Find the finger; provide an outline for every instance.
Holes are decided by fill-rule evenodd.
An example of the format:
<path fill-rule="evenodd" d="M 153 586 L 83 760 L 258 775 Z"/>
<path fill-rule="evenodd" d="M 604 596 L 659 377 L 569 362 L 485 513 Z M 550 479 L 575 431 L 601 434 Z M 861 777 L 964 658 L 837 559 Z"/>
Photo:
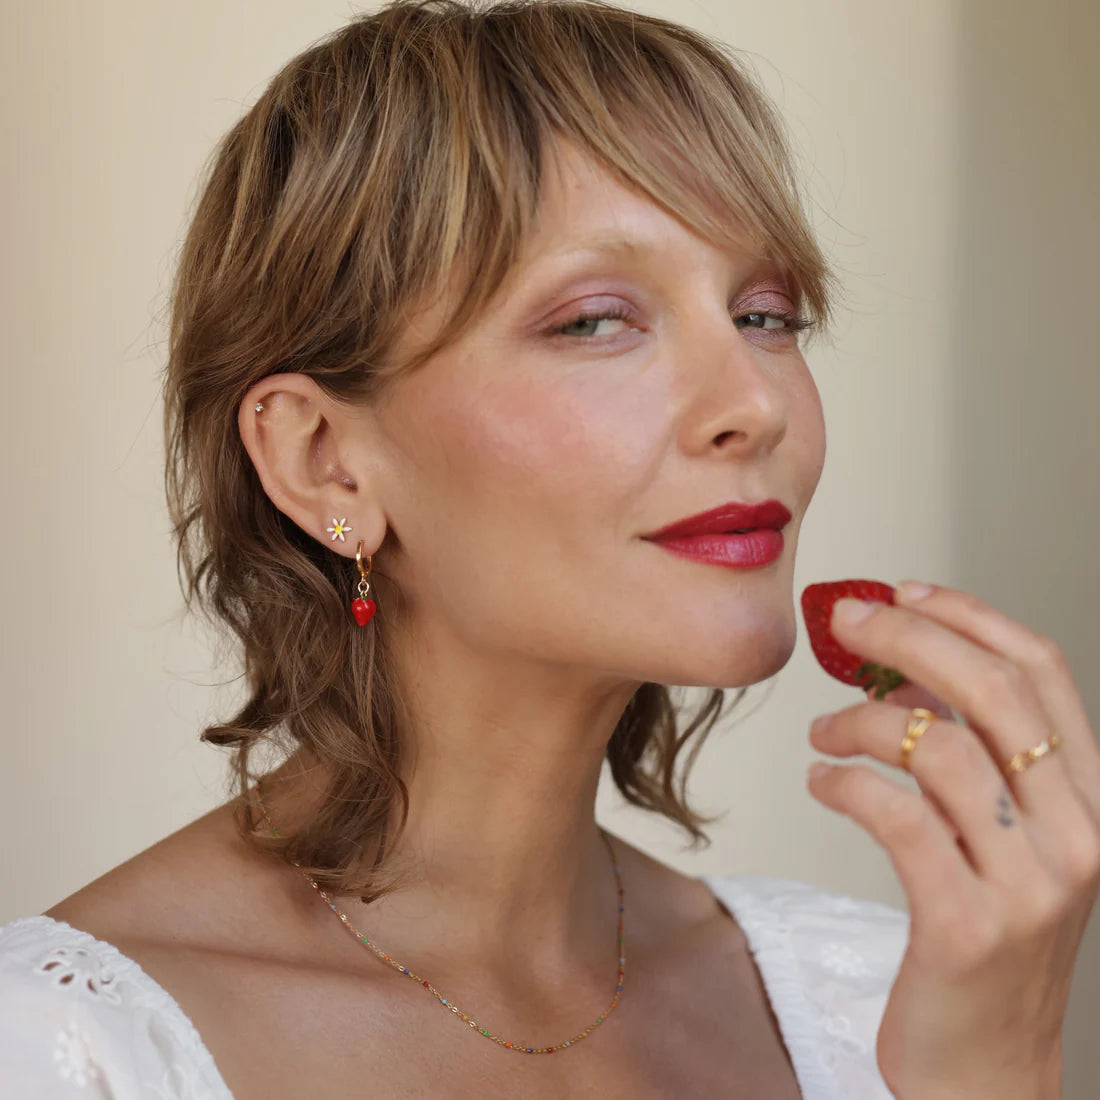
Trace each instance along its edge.
<path fill-rule="evenodd" d="M 913 707 L 924 707 L 949 720 L 957 721 L 954 711 L 949 706 L 916 685 L 907 683 L 883 696 L 885 702 L 911 709 Z M 857 751 L 844 751 L 842 746 L 834 746 L 834 742 L 828 735 L 826 722 L 834 718 L 833 713 L 817 717 L 811 727 L 810 743 L 822 751 L 841 756 L 855 755 Z M 929 803 L 958 844 L 962 840 L 961 833 L 957 826 L 949 819 L 933 793 L 918 786 L 916 788 Z M 869 700 L 874 688 L 868 690 Z"/>
<path fill-rule="evenodd" d="M 1081 799 L 1100 824 L 1100 746 L 1088 718 L 1083 701 L 1063 652 L 1051 639 L 1033 632 L 971 594 L 949 588 L 933 586 L 931 594 L 916 600 L 906 597 L 903 581 L 896 590 L 895 600 L 907 609 L 927 616 L 1010 660 L 1024 670 L 1053 730 L 1057 730 L 1063 740 L 1058 752 L 1063 754 L 1065 769 Z"/>
<path fill-rule="evenodd" d="M 972 730 L 944 719 L 932 722 L 913 748 L 908 768 L 924 793 L 930 797 L 965 845 L 968 858 L 977 873 L 991 881 L 1016 888 L 1044 863 L 1029 823 L 982 741 Z M 902 742 L 911 712 L 883 701 L 858 704 L 828 716 L 826 723 L 811 730 L 811 743 L 820 750 L 838 756 L 868 755 L 896 767 L 902 767 Z"/>
<path fill-rule="evenodd" d="M 855 623 L 847 622 L 834 612 L 831 627 L 843 647 L 901 671 L 908 679 L 924 686 L 968 718 L 970 727 L 982 738 L 998 767 L 1003 769 L 1012 756 L 1037 744 L 1052 731 L 1046 714 L 1021 667 L 924 614 L 899 606 L 874 603 L 867 618 Z M 1044 767 L 1033 767 L 1013 777 L 1012 788 L 1020 805 L 1031 815 L 1047 818 L 1048 824 L 1058 826 L 1059 808 L 1070 797 L 1077 798 L 1059 751 L 1041 761 Z"/>
<path fill-rule="evenodd" d="M 914 918 L 936 904 L 936 900 L 944 896 L 960 900 L 977 887 L 978 879 L 943 821 L 919 794 L 904 789 L 890 779 L 863 765 L 831 765 L 822 777 L 809 779 L 809 789 L 814 796 L 831 808 L 846 815 L 863 828 L 886 850 L 909 900 L 910 910 Z"/>
<path fill-rule="evenodd" d="M 940 717 L 949 721 L 958 721 L 958 717 L 948 704 L 920 686 L 907 682 L 882 696 L 882 701 L 911 710 L 917 707 L 928 709 Z M 868 692 L 868 700 L 872 698 L 873 687 Z"/>

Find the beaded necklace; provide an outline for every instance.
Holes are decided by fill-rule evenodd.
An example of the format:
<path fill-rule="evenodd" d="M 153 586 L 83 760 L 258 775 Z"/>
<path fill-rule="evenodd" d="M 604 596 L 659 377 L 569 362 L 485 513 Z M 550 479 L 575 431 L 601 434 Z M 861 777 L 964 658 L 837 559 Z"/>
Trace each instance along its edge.
<path fill-rule="evenodd" d="M 429 990 L 441 1003 L 481 1035 L 509 1050 L 530 1054 L 552 1053 L 575 1045 L 594 1031 L 616 1007 L 622 991 L 625 971 L 624 896 L 621 874 L 608 834 L 600 827 L 600 833 L 610 853 L 616 878 L 619 898 L 618 946 L 619 962 L 616 991 L 607 1010 L 591 1024 L 569 1040 L 544 1048 L 533 1048 L 523 1043 L 515 1043 L 505 1040 L 488 1029 L 482 1028 L 452 1001 L 442 995 L 433 985 L 393 959 L 366 936 L 352 925 L 346 914 L 339 910 L 331 898 L 306 871 L 302 871 L 313 887 L 340 918 L 341 922 L 356 939 L 368 946 L 385 963 Z M 257 783 L 255 790 L 264 817 L 273 835 L 280 835 L 269 816 Z"/>

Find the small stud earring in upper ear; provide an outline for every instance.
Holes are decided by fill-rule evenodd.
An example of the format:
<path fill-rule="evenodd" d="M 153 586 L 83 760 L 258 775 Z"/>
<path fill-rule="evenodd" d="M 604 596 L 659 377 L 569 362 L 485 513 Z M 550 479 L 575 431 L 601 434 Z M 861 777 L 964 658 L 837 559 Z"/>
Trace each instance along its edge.
<path fill-rule="evenodd" d="M 261 412 L 264 407 L 262 403 L 257 403 L 255 406 L 255 412 Z"/>

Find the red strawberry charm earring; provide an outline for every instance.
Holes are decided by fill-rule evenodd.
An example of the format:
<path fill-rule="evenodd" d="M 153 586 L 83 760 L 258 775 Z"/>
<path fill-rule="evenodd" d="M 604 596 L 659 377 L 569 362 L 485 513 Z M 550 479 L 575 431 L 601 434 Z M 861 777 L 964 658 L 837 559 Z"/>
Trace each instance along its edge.
<path fill-rule="evenodd" d="M 356 551 L 356 560 L 360 575 L 358 586 L 359 596 L 352 603 L 351 607 L 352 613 L 359 626 L 365 626 L 375 614 L 376 605 L 373 600 L 366 598 L 370 587 L 369 576 L 371 569 L 371 555 L 367 555 L 367 564 L 365 570 L 363 564 L 363 541 L 359 540 Z"/>

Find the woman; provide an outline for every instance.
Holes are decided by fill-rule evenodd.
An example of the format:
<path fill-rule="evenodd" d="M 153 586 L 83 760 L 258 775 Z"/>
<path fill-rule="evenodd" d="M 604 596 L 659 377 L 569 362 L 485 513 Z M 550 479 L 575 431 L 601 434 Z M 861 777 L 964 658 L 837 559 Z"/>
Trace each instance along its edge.
<path fill-rule="evenodd" d="M 175 284 L 166 394 L 169 494 L 188 596 L 230 628 L 242 647 L 249 693 L 239 712 L 203 735 L 234 750 L 237 796 L 48 910 L 0 928 L 0 1061 L 19 1095 L 304 1097 L 316 1091 L 357 1096 L 915 1098 L 1058 1095 L 1060 1030 L 1077 946 L 1100 879 L 1100 758 L 1058 649 L 964 594 L 943 590 L 833 629 L 852 650 L 907 672 L 942 716 L 954 705 L 974 726 L 934 721 L 911 760 L 926 799 L 861 766 L 812 782 L 813 793 L 867 827 L 891 852 L 913 915 L 782 879 L 683 875 L 596 827 L 593 804 L 603 761 L 626 798 L 705 836 L 672 779 L 679 748 L 720 716 L 723 690 L 774 676 L 794 650 L 792 579 L 796 536 L 823 469 L 822 407 L 803 355 L 803 330 L 828 321 L 833 279 L 805 222 L 775 112 L 729 53 L 686 28 L 616 8 L 551 0 L 480 9 L 428 0 L 366 14 L 291 62 L 220 145 L 185 244 Z M 842 710 L 814 746 L 901 765 L 907 709 L 897 698 Z M 690 557 L 668 526 L 732 500 L 779 503 L 731 525 L 784 527 L 779 555 L 755 558 L 759 536 L 713 536 L 727 567 Z M 997 763 L 1044 740 L 1054 727 L 1064 743 L 1023 775 L 1002 776 Z M 668 684 L 714 689 L 683 732 Z M 249 766 L 256 747 L 286 753 L 273 772 Z"/>

